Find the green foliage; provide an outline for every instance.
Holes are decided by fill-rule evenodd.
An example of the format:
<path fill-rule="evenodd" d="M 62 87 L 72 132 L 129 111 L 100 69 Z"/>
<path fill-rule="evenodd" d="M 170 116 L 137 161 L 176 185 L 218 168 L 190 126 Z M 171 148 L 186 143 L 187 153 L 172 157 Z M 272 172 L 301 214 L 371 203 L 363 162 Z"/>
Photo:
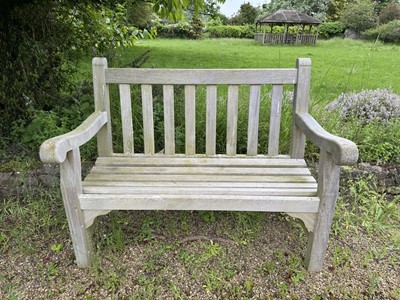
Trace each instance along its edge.
<path fill-rule="evenodd" d="M 398 120 L 388 124 L 375 122 L 376 123 L 368 124 L 358 129 L 358 131 L 354 137 L 354 140 L 358 146 L 360 153 L 360 159 L 363 161 L 370 161 L 380 163 L 400 163 L 400 121 Z"/>
<path fill-rule="evenodd" d="M 204 25 L 200 18 L 197 16 L 193 16 L 191 22 L 190 38 L 195 39 L 199 39 L 202 37 Z"/>
<path fill-rule="evenodd" d="M 56 107 L 65 94 L 69 94 L 75 89 L 70 80 L 70 75 L 76 71 L 75 65 L 82 55 L 106 55 L 112 59 L 116 47 L 131 45 L 142 33 L 127 23 L 126 9 L 122 4 L 114 3 L 107 6 L 97 3 L 86 2 L 76 5 L 66 0 L 61 1 L 23 2 L 10 8 L 0 21 L 0 56 L 5 60 L 0 71 L 0 131 L 7 136 L 11 130 L 10 124 L 19 118 L 22 123 L 29 123 L 38 110 L 50 111 Z M 46 120 L 50 120 L 47 115 Z"/>
<path fill-rule="evenodd" d="M 349 2 L 348 0 L 333 0 L 329 2 L 328 7 L 326 13 L 326 20 L 331 22 L 338 21 L 339 21 L 340 17 L 341 14 L 344 9 Z"/>
<path fill-rule="evenodd" d="M 169 24 L 165 24 L 158 22 L 154 24 L 156 32 L 158 37 L 163 38 L 172 38 L 195 39 L 200 39 L 202 36 L 204 28 L 204 25 L 201 19 L 197 16 L 193 16 L 190 22 L 184 21 L 180 21 L 177 23 Z"/>
<path fill-rule="evenodd" d="M 228 26 L 210 26 L 207 28 L 207 32 L 208 32 L 211 38 L 247 38 L 251 39 L 254 38 L 254 26 L 250 25 L 240 26 L 232 26 L 226 25 Z"/>
<path fill-rule="evenodd" d="M 260 10 L 257 8 L 253 6 L 248 2 L 246 3 L 241 4 L 240 8 L 238 12 L 235 16 L 230 19 L 230 23 L 233 25 L 237 25 L 254 24 L 256 17 L 260 14 Z"/>
<path fill-rule="evenodd" d="M 343 23 L 339 21 L 334 21 L 336 22 L 326 22 L 322 23 L 319 27 L 319 36 L 321 36 L 324 38 L 330 38 L 338 36 L 340 36 L 344 33 L 345 27 Z"/>
<path fill-rule="evenodd" d="M 367 0 L 361 0 L 356 2 L 348 4 L 342 13 L 341 20 L 346 27 L 347 28 L 352 30 L 359 34 L 364 31 L 371 28 L 375 27 L 378 21 L 378 19 L 374 9 L 374 4 Z"/>
<path fill-rule="evenodd" d="M 395 20 L 400 20 L 400 4 L 398 3 L 391 2 L 380 11 L 379 16 L 379 21 L 381 24 L 385 24 Z"/>
<path fill-rule="evenodd" d="M 312 16 L 314 16 L 324 21 L 326 12 L 331 1 L 327 0 L 320 1 L 310 0 L 272 0 L 267 3 L 263 5 L 263 11 L 266 13 L 273 13 L 280 9 L 294 9 Z"/>
<path fill-rule="evenodd" d="M 377 40 L 378 39 L 384 42 L 395 43 L 400 43 L 400 20 L 395 20 L 377 27 L 373 29 L 368 30 L 364 32 L 363 36 L 369 39 Z"/>

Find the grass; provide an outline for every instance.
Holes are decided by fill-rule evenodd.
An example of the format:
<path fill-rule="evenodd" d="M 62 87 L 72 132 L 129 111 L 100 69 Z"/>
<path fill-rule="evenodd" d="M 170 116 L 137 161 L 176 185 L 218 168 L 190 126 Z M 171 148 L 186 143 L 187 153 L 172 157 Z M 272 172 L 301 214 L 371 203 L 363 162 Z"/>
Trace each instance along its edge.
<path fill-rule="evenodd" d="M 94 239 L 97 255 L 92 268 L 86 271 L 75 266 L 70 237 L 58 186 L 30 188 L 23 173 L 37 164 L 29 160 L 15 160 L 0 167 L 3 172 L 21 172 L 19 181 L 15 183 L 18 194 L 0 200 L 0 299 L 234 299 L 400 299 L 400 230 L 400 198 L 387 195 L 376 187 L 378 181 L 370 176 L 359 176 L 356 180 L 344 174 L 323 271 L 312 274 L 307 272 L 303 266 L 306 238 L 300 222 L 283 214 L 265 213 L 199 212 L 164 212 L 160 211 L 138 212 L 113 212 L 97 219 Z M 150 49 L 151 55 L 145 66 L 149 67 L 196 68 L 293 67 L 296 57 L 311 57 L 313 61 L 312 85 L 311 89 L 313 110 L 318 120 L 338 131 L 352 131 L 339 124 L 328 123 L 339 119 L 327 115 L 322 108 L 343 91 L 390 86 L 400 93 L 398 64 L 400 65 L 399 46 L 367 43 L 361 41 L 333 40 L 320 42 L 316 47 L 262 47 L 251 41 L 222 39 L 197 41 L 175 40 L 142 41 L 133 48 L 122 51 L 110 64 L 119 66 L 128 64 L 139 54 Z M 89 58 L 81 67 L 81 78 L 90 76 Z M 224 123 L 224 115 L 218 115 L 220 122 Z M 199 140 L 204 138 L 199 131 Z M 202 124 L 201 115 L 197 123 Z M 284 116 L 290 116 L 290 110 Z M 240 112 L 246 115 L 245 109 Z"/>
<path fill-rule="evenodd" d="M 117 65 L 128 64 L 141 53 L 150 50 L 150 57 L 143 67 L 169 68 L 269 68 L 294 67 L 297 57 L 310 57 L 313 63 L 312 72 L 312 85 L 311 90 L 312 98 L 315 103 L 324 103 L 332 101 L 340 92 L 359 90 L 366 88 L 374 89 L 378 87 L 392 87 L 394 91 L 400 93 L 400 87 L 397 80 L 400 75 L 398 66 L 400 62 L 400 47 L 396 45 L 386 45 L 379 43 L 374 43 L 341 39 L 334 39 L 326 41 L 319 41 L 316 46 L 262 46 L 251 40 L 223 39 L 210 39 L 197 41 L 189 40 L 155 40 L 141 41 L 132 49 L 122 51 L 112 64 Z"/>
<path fill-rule="evenodd" d="M 21 198 L 10 197 L 3 200 L 3 208 L 0 213 L 0 299 L 44 298 L 49 299 L 286 299 L 399 299 L 400 293 L 397 283 L 400 279 L 400 235 L 398 227 L 400 220 L 400 210 L 399 197 L 391 199 L 375 191 L 376 180 L 369 175 L 354 181 L 343 182 L 334 220 L 324 270 L 317 273 L 308 273 L 303 265 L 306 238 L 299 222 L 283 214 L 269 213 L 195 212 L 113 212 L 96 221 L 94 239 L 97 256 L 91 269 L 86 270 L 77 268 L 74 261 L 68 229 L 57 187 L 26 190 Z"/>

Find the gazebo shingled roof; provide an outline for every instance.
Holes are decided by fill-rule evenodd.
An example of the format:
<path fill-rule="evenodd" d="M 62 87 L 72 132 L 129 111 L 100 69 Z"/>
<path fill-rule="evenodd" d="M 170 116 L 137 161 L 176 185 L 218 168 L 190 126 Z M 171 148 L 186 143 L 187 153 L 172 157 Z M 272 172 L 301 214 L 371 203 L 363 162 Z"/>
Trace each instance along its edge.
<path fill-rule="evenodd" d="M 257 24 L 268 23 L 273 23 L 277 24 L 281 23 L 292 24 L 319 24 L 322 22 L 321 21 L 304 13 L 299 12 L 295 10 L 292 10 L 282 9 L 270 15 L 261 18 L 256 21 Z"/>

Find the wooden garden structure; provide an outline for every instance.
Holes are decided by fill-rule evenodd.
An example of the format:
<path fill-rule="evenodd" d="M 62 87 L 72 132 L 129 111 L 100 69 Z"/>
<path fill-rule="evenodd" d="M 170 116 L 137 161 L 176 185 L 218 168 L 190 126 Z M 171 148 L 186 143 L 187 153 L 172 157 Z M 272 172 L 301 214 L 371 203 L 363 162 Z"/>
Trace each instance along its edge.
<path fill-rule="evenodd" d="M 77 265 L 84 267 L 89 267 L 93 254 L 91 237 L 94 219 L 113 210 L 183 210 L 284 212 L 303 221 L 308 232 L 308 248 L 304 259 L 309 271 L 318 271 L 322 268 L 339 188 L 340 165 L 353 165 L 358 159 L 358 150 L 354 143 L 326 132 L 308 112 L 311 66 L 311 59 L 299 58 L 295 68 L 276 69 L 164 69 L 126 68 L 108 68 L 106 58 L 93 58 L 93 75 L 95 110 L 76 130 L 46 141 L 41 145 L 40 156 L 44 163 L 60 163 L 60 186 L 72 239 Z M 279 146 L 281 115 L 284 86 L 293 86 L 294 92 L 290 149 L 289 153 L 281 153 Z M 111 102 L 109 90 L 110 86 L 119 86 L 123 145 L 123 151 L 115 151 L 111 123 Z M 221 110 L 217 90 L 227 86 L 226 124 L 226 150 L 217 150 L 216 143 L 217 131 L 224 130 L 221 126 L 217 126 L 217 108 Z M 97 135 L 98 158 L 88 175 L 82 181 L 80 147 Z M 185 149 L 183 154 L 175 145 L 175 104 L 184 101 L 185 131 Z M 260 114 L 261 105 L 270 105 L 260 101 L 271 93 L 268 149 L 260 149 L 258 138 L 267 133 L 259 131 L 259 119 L 268 117 Z M 206 105 L 205 124 L 205 152 L 196 148 L 196 102 L 202 102 Z M 318 180 L 313 177 L 304 159 L 306 137 L 320 149 Z M 155 130 L 153 86 L 163 85 L 163 136 Z M 238 153 L 238 142 L 244 133 L 238 130 L 239 110 L 248 101 L 247 153 L 243 154 Z M 140 109 L 143 113 L 142 133 L 133 126 L 132 111 Z M 132 105 L 131 85 L 141 89 L 141 105 Z M 143 136 L 144 148 L 142 153 L 134 143 L 134 135 Z M 176 99 L 174 89 L 184 85 L 184 98 Z M 164 148 L 162 152 L 156 151 L 155 140 L 164 138 Z M 200 93 L 199 89 L 205 89 L 206 93 Z"/>
<path fill-rule="evenodd" d="M 306 14 L 293 10 L 288 10 L 282 9 L 270 15 L 261 18 L 256 21 L 256 27 L 255 40 L 263 44 L 297 44 L 304 45 L 302 44 L 315 45 L 318 37 L 318 27 L 321 22 L 317 19 Z M 273 33 L 274 26 L 284 26 L 284 33 Z"/>

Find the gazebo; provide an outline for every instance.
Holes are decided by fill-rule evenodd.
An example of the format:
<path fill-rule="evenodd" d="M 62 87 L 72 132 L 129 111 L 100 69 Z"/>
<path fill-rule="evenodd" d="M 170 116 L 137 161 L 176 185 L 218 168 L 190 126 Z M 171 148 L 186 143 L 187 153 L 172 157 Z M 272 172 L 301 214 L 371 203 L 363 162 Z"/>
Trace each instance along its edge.
<path fill-rule="evenodd" d="M 316 43 L 318 35 L 318 27 L 321 22 L 317 19 L 306 14 L 293 10 L 282 9 L 270 15 L 261 18 L 256 21 L 256 27 L 255 40 L 263 44 L 304 44 L 313 45 Z M 283 33 L 274 33 L 273 30 L 274 26 L 284 26 Z M 313 32 L 313 25 L 315 30 Z"/>

